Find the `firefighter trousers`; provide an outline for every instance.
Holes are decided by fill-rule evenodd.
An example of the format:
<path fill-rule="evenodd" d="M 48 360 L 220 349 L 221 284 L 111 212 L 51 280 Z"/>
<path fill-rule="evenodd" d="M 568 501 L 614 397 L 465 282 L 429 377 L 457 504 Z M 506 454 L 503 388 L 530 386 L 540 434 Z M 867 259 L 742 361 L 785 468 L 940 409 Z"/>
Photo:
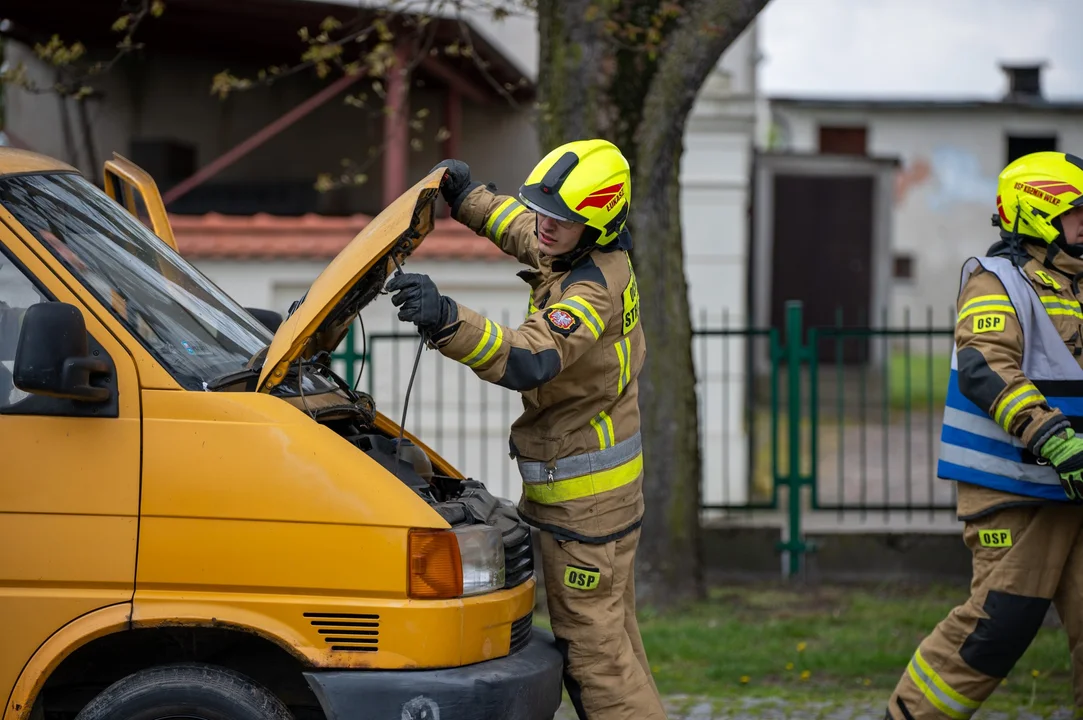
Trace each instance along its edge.
<path fill-rule="evenodd" d="M 565 658 L 564 683 L 580 720 L 665 720 L 666 716 L 643 647 L 635 612 L 634 559 L 641 531 L 636 530 L 619 539 L 601 545 L 558 539 L 550 532 L 542 531 L 540 544 L 546 593 L 552 629 Z"/>
<path fill-rule="evenodd" d="M 1013 668 L 1033 640 L 1052 601 L 1066 630 L 1073 670 L 1075 704 L 1083 708 L 1083 535 L 1083 508 L 1060 504 L 1000 509 L 965 524 L 964 539 L 973 556 L 970 599 L 950 612 L 919 645 L 889 701 L 888 717 L 898 720 L 954 719 L 965 720 L 975 712 Z"/>

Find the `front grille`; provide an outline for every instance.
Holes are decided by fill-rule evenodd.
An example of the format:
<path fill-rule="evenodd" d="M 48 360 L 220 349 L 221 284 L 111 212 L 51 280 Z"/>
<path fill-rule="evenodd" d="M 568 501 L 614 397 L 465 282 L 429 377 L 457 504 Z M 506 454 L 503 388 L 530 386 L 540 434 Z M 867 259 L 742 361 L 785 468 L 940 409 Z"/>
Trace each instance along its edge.
<path fill-rule="evenodd" d="M 534 568 L 534 561 L 531 534 L 529 527 L 519 523 L 516 528 L 504 536 L 505 568 L 505 588 L 513 588 L 526 582 L 533 576 Z"/>
<path fill-rule="evenodd" d="M 513 622 L 511 628 L 511 638 L 509 654 L 515 653 L 525 648 L 531 639 L 532 633 L 532 622 L 533 612 Z"/>
<path fill-rule="evenodd" d="M 332 651 L 355 652 L 376 652 L 378 648 L 379 624 L 379 614 L 324 613 L 304 613 L 304 617 L 309 619 L 310 623 L 330 646 Z"/>

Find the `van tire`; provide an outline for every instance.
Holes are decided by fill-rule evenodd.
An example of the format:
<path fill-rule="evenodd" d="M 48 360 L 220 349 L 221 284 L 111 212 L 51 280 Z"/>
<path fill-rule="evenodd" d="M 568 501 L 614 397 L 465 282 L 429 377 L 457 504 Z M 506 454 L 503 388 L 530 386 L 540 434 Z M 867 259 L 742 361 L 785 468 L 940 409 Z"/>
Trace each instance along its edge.
<path fill-rule="evenodd" d="M 243 675 L 223 668 L 201 664 L 184 664 L 155 667 L 134 673 L 114 683 L 96 697 L 76 716 L 76 720 L 157 720 L 172 717 L 198 718 L 202 720 L 293 720 L 291 713 L 275 695 Z"/>

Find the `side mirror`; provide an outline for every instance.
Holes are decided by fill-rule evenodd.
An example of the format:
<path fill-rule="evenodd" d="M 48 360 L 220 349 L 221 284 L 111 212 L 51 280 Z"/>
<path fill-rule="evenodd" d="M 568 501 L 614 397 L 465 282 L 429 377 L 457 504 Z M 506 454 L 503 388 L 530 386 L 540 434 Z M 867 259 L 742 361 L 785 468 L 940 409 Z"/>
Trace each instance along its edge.
<path fill-rule="evenodd" d="M 24 316 L 14 363 L 13 379 L 15 387 L 29 393 L 79 401 L 102 402 L 110 398 L 109 388 L 92 386 L 90 382 L 92 375 L 110 374 L 110 364 L 89 355 L 86 326 L 81 312 L 73 305 L 56 302 L 46 302 L 29 306 Z"/>
<path fill-rule="evenodd" d="M 276 333 L 283 320 L 282 315 L 274 311 L 255 308 L 245 308 L 251 314 L 272 333 Z"/>

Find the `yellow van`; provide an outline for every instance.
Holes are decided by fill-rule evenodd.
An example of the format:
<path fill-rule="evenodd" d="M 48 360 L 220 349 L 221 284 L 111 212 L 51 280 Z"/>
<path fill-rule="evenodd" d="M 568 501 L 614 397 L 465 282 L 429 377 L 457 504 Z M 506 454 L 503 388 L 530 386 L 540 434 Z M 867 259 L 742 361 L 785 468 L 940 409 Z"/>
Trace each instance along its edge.
<path fill-rule="evenodd" d="M 200 720 L 551 719 L 561 702 L 562 657 L 551 635 L 532 626 L 535 581 L 530 534 L 508 501 L 495 498 L 379 412 L 372 400 L 331 371 L 328 358 L 350 325 L 431 229 L 442 169 L 427 176 L 374 219 L 322 273 L 284 321 L 262 323 L 180 257 L 157 188 L 145 172 L 119 156 L 105 163 L 105 193 L 61 161 L 0 147 L 0 688 L 8 697 L 2 719 L 154 720 L 191 717 Z"/>

